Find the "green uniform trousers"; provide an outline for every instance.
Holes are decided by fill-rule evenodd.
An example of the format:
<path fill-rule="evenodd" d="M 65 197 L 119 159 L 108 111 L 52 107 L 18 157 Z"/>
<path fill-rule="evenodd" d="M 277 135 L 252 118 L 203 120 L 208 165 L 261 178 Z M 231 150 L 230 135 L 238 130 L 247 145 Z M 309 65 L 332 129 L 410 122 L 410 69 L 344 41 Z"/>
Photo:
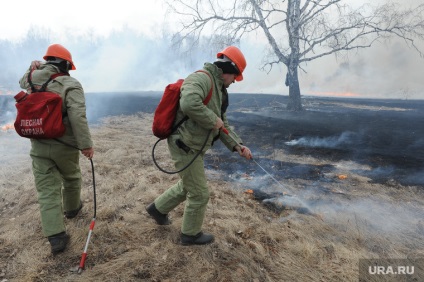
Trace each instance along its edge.
<path fill-rule="evenodd" d="M 186 201 L 185 206 L 181 231 L 184 235 L 196 235 L 201 231 L 207 204 L 209 200 L 209 193 L 204 167 L 204 153 L 203 151 L 188 168 L 179 173 L 180 179 L 176 184 L 172 186 L 155 200 L 155 205 L 160 213 L 167 214 L 183 201 Z M 176 145 L 175 142 L 178 137 L 177 135 L 168 138 L 168 147 L 177 170 L 181 169 L 191 161 L 198 151 L 192 149 L 187 153 Z"/>
<path fill-rule="evenodd" d="M 48 144 L 35 140 L 31 140 L 32 144 L 30 154 L 32 161 L 32 169 L 38 196 L 38 200 L 41 216 L 42 229 L 45 236 L 50 236 L 65 231 L 64 217 L 63 212 L 78 209 L 80 202 L 81 182 L 81 173 L 79 163 L 79 150 L 60 144 Z"/>

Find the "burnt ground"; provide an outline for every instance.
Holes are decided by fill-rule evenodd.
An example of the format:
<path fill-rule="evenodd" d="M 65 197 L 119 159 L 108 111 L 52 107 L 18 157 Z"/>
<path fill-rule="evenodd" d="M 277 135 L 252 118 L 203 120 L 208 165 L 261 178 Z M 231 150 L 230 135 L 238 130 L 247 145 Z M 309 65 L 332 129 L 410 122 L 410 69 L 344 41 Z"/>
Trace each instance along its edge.
<path fill-rule="evenodd" d="M 273 168 L 270 172 L 278 179 L 301 178 L 311 180 L 318 179 L 335 170 L 334 163 L 351 161 L 369 166 L 367 170 L 356 169 L 355 173 L 364 175 L 379 183 L 395 181 L 403 185 L 423 185 L 424 133 L 423 123 L 424 119 L 424 101 L 388 100 L 320 98 L 304 98 L 305 111 L 297 113 L 285 110 L 287 96 L 259 96 L 233 95 L 232 100 L 232 108 L 229 109 L 228 118 L 247 146 L 251 148 L 258 162 L 265 167 Z M 280 161 L 272 157 L 277 151 L 298 156 L 308 156 L 329 162 L 316 165 L 303 164 Z M 240 163 L 238 156 L 228 157 L 226 150 L 216 150 L 225 160 L 219 164 L 219 169 L 240 169 L 247 163 Z M 247 166 L 247 170 L 260 174 L 264 172 L 252 163 Z"/>

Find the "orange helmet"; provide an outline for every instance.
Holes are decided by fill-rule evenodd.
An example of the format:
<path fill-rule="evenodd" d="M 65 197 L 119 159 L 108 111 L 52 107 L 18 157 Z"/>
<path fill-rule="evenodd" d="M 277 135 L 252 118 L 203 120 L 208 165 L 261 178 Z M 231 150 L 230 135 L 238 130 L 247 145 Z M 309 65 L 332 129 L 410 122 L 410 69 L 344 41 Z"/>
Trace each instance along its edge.
<path fill-rule="evenodd" d="M 243 80 L 243 76 L 242 74 L 247 65 L 246 62 L 245 58 L 243 54 L 237 47 L 233 46 L 229 46 L 217 54 L 217 58 L 220 58 L 224 56 L 224 55 L 230 59 L 237 67 L 240 73 L 235 77 L 236 81 L 241 81 Z"/>
<path fill-rule="evenodd" d="M 76 68 L 72 60 L 72 56 L 71 54 L 66 48 L 59 44 L 51 44 L 47 49 L 46 53 L 43 58 L 45 61 L 47 58 L 48 57 L 54 57 L 62 59 L 67 61 L 71 64 L 71 68 L 72 70 L 76 70 Z"/>

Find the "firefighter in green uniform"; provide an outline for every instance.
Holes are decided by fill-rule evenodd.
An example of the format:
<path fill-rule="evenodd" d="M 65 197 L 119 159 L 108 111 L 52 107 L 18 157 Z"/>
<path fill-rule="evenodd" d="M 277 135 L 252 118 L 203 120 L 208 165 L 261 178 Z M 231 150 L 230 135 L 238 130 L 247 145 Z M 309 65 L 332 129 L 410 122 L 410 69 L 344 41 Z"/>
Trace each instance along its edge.
<path fill-rule="evenodd" d="M 231 130 L 225 113 L 228 106 L 228 95 L 227 88 L 236 81 L 240 81 L 244 78 L 242 74 L 246 66 L 246 60 L 241 51 L 236 46 L 229 46 L 217 54 L 217 60 L 213 63 L 205 63 L 203 70 L 211 75 L 200 72 L 193 73 L 185 79 L 181 89 L 180 107 L 177 114 L 176 121 L 180 120 L 185 116 L 190 117 L 167 140 L 169 150 L 177 170 L 179 170 L 189 163 L 197 153 L 201 150 L 199 157 L 186 169 L 179 173 L 180 180 L 146 207 L 147 212 L 154 218 L 159 225 L 167 225 L 171 223 L 168 217 L 168 213 L 185 200 L 185 206 L 181 231 L 180 241 L 182 245 L 199 245 L 211 243 L 214 239 L 213 234 L 202 233 L 202 226 L 210 193 L 208 189 L 204 166 L 204 155 L 215 140 L 220 139 L 230 151 L 237 151 L 239 155 L 248 159 L 252 157 L 250 149 L 242 145 L 242 140 Z M 212 86 L 213 88 L 212 97 L 208 104 L 204 106 L 203 102 L 208 94 Z M 221 133 L 221 128 L 226 128 L 238 143 L 225 134 Z M 202 148 L 206 138 L 209 138 L 204 148 Z"/>
<path fill-rule="evenodd" d="M 64 216 L 69 219 L 75 217 L 82 208 L 80 197 L 82 180 L 79 162 L 79 148 L 85 157 L 92 158 L 94 153 L 93 145 L 86 116 L 86 108 L 83 88 L 77 80 L 69 75 L 69 70 L 76 70 L 70 52 L 60 44 L 52 44 L 48 48 L 44 57 L 45 62 L 34 61 L 19 82 L 21 87 L 29 92 L 31 88 L 28 81 L 28 75 L 31 75 L 31 80 L 35 87 L 39 87 L 47 81 L 53 74 L 62 73 L 67 75 L 55 77 L 47 86 L 46 91 L 53 92 L 61 96 L 63 102 L 62 111 L 64 124 L 66 128 L 65 134 L 57 139 L 31 139 L 31 148 L 30 155 L 32 159 L 32 169 L 36 185 L 41 216 L 42 229 L 44 234 L 49 240 L 52 254 L 60 253 L 66 248 L 69 238 L 65 228 Z M 29 95 L 38 95 L 34 93 Z"/>

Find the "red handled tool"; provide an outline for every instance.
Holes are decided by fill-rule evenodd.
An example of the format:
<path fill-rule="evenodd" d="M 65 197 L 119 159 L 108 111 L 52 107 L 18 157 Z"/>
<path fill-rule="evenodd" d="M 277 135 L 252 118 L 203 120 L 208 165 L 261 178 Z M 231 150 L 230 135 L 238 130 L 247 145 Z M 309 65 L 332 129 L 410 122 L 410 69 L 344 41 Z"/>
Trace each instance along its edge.
<path fill-rule="evenodd" d="M 80 262 L 78 270 L 78 274 L 81 274 L 83 270 L 85 267 L 85 259 L 86 261 L 88 247 L 92 233 L 92 232 L 94 228 L 95 222 L 95 218 L 93 218 L 90 225 L 88 237 L 86 242 L 82 256 Z"/>
<path fill-rule="evenodd" d="M 97 204 L 96 197 L 96 193 L 95 186 L 96 188 L 95 182 L 94 167 L 92 159 L 90 159 L 91 164 L 92 168 L 93 185 L 94 203 L 94 214 L 89 228 L 89 232 L 88 235 L 84 249 L 80 262 L 78 269 L 78 274 L 81 274 L 85 267 L 85 261 L 87 257 L 87 253 L 88 247 L 93 230 L 95 225 L 96 217 L 96 209 L 97 211 L 96 202 Z"/>

